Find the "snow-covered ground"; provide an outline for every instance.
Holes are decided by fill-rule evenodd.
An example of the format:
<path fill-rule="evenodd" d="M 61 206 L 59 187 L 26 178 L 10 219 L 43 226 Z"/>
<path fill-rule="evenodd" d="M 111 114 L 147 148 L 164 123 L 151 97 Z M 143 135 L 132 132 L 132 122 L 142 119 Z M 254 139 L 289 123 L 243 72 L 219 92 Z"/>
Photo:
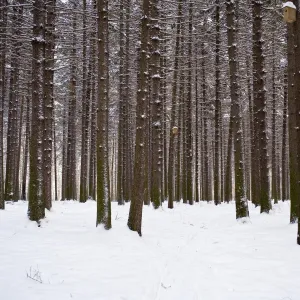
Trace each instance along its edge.
<path fill-rule="evenodd" d="M 282 203 L 276 206 L 270 215 L 260 215 L 258 209 L 251 206 L 250 212 L 251 216 L 250 223 L 236 223 L 234 203 L 226 204 L 216 207 L 212 204 L 203 203 L 192 206 L 181 204 L 177 205 L 174 210 L 168 210 L 166 206 L 156 211 L 150 207 L 145 207 L 143 218 L 143 238 L 139 237 L 136 233 L 129 231 L 126 227 L 129 204 L 121 207 L 113 203 L 112 208 L 113 229 L 109 231 L 95 227 L 96 204 L 90 201 L 85 204 L 74 202 L 54 203 L 53 210 L 42 223 L 42 227 L 38 228 L 35 223 L 28 221 L 26 216 L 27 204 L 22 202 L 7 205 L 5 211 L 0 211 L 0 300 L 65 300 L 69 299 L 88 300 L 300 300 L 300 247 L 296 245 L 296 225 L 289 225 L 289 203 Z"/>

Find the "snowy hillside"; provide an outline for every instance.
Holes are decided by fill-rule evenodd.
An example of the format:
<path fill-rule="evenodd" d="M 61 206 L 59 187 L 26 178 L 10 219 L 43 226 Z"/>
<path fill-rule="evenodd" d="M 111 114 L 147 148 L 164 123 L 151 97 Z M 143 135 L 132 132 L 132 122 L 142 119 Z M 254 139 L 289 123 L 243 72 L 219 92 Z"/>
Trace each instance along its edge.
<path fill-rule="evenodd" d="M 7 205 L 7 209 L 0 212 L 0 282 L 1 300 L 182 300 L 300 300 L 300 251 L 295 242 L 296 226 L 289 224 L 289 203 L 281 203 L 274 208 L 270 215 L 260 215 L 259 210 L 250 205 L 250 223 L 236 223 L 234 204 L 223 204 L 217 207 L 212 204 L 203 203 L 192 206 L 180 204 L 173 210 L 168 210 L 166 206 L 156 211 L 151 207 L 144 207 L 143 238 L 128 230 L 126 226 L 129 204 L 122 207 L 112 204 L 112 216 L 113 228 L 109 231 L 95 227 L 96 203 L 90 201 L 85 204 L 74 202 L 55 202 L 53 210 L 42 223 L 42 227 L 38 228 L 35 223 L 28 221 L 26 214 L 27 204 L 22 202 Z"/>

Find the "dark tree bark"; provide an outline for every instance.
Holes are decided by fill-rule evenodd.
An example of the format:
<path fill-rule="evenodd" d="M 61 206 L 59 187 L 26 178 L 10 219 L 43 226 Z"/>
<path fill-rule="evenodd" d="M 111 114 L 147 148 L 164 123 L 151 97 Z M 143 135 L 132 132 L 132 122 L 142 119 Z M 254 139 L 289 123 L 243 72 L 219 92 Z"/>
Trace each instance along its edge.
<path fill-rule="evenodd" d="M 140 32 L 141 43 L 138 55 L 138 80 L 137 99 L 136 122 L 136 135 L 135 150 L 134 173 L 132 192 L 132 200 L 130 205 L 130 209 L 128 221 L 128 225 L 129 229 L 137 232 L 141 236 L 143 202 L 144 198 L 144 188 L 146 183 L 147 177 L 144 171 L 146 162 L 144 158 L 144 152 L 145 140 L 144 133 L 146 121 L 147 121 L 145 117 L 146 112 L 147 86 L 148 86 L 147 79 L 147 46 L 149 30 L 148 26 L 149 20 L 148 21 L 149 11 L 149 0 L 143 0 L 143 7 Z"/>
<path fill-rule="evenodd" d="M 236 41 L 236 32 L 237 24 L 235 14 L 235 4 L 230 0 L 226 0 L 227 24 L 228 48 L 229 63 L 230 85 L 231 107 L 231 111 L 233 122 L 232 134 L 234 143 L 234 153 L 235 191 L 236 213 L 236 217 L 237 219 L 249 216 L 248 208 L 248 204 L 245 193 L 244 182 L 244 167 L 242 153 L 242 130 L 240 106 L 239 96 L 238 75 L 237 50 Z"/>
<path fill-rule="evenodd" d="M 76 200 L 76 136 L 76 127 L 75 123 L 76 117 L 76 105 L 77 97 L 76 99 L 77 78 L 76 53 L 77 55 L 76 44 L 76 32 L 77 24 L 76 15 L 74 14 L 72 18 L 72 26 L 73 30 L 72 41 L 71 53 L 70 70 L 69 97 L 68 120 L 68 131 L 67 135 L 66 156 L 66 165 L 65 200 Z M 77 0 L 72 0 L 72 8 L 75 12 L 77 10 L 78 6 Z"/>
<path fill-rule="evenodd" d="M 43 165 L 44 197 L 45 205 L 46 209 L 50 210 L 52 206 L 52 151 L 53 123 L 53 105 L 54 101 L 53 99 L 54 65 L 55 39 L 55 12 L 56 0 L 51 0 L 46 2 L 46 15 L 45 38 L 45 48 L 44 85 L 44 127 L 43 148 L 44 146 L 43 155 Z"/>
<path fill-rule="evenodd" d="M 3 166 L 4 162 L 3 157 L 4 154 L 3 147 L 4 146 L 3 141 L 4 136 L 3 133 L 4 125 L 3 127 L 4 117 L 4 107 L 6 91 L 5 86 L 6 78 L 5 74 L 6 54 L 6 37 L 7 15 L 7 0 L 1 0 L 0 3 L 1 8 L 0 13 L 0 34 L 1 38 L 0 49 L 0 209 L 5 209 L 4 192 L 4 177 Z"/>
<path fill-rule="evenodd" d="M 292 189 L 296 189 L 293 192 L 297 189 L 299 189 L 300 172 L 299 168 L 300 142 L 300 117 L 299 119 L 300 111 L 300 10 L 300 0 L 295 0 L 294 3 L 296 5 L 297 13 L 297 17 L 296 21 L 293 26 L 293 30 L 295 42 L 295 50 L 294 54 L 295 64 L 294 83 L 295 93 L 294 103 L 290 103 L 292 107 L 290 109 L 294 116 L 296 123 L 296 127 L 292 128 L 290 126 L 290 134 L 296 134 L 296 144 L 290 144 L 290 158 L 297 157 L 297 171 L 293 172 L 294 173 L 290 172 L 291 176 L 295 176 L 291 182 L 290 188 L 292 194 Z M 298 225 L 297 244 L 300 245 L 300 203 L 299 192 L 296 199 L 296 194 L 294 201 L 295 215 L 297 215 L 298 221 Z"/>
<path fill-rule="evenodd" d="M 27 176 L 28 163 L 29 149 L 30 129 L 30 97 L 28 94 L 26 97 L 27 101 L 26 102 L 26 120 L 25 139 L 25 145 L 23 163 L 23 170 L 22 181 L 21 196 L 21 200 L 27 200 L 26 190 Z"/>
<path fill-rule="evenodd" d="M 255 139 L 258 141 L 257 146 L 259 153 L 259 160 L 260 186 L 258 196 L 259 198 L 254 201 L 260 203 L 261 213 L 269 213 L 271 206 L 269 191 L 268 164 L 267 141 L 266 114 L 267 111 L 266 106 L 265 83 L 264 58 L 263 51 L 262 26 L 262 11 L 263 5 L 261 1 L 257 0 L 252 0 L 253 30 L 253 82 L 254 104 L 254 126 L 256 135 Z"/>
<path fill-rule="evenodd" d="M 96 67 L 96 31 L 92 30 L 90 41 L 91 48 L 90 51 L 89 63 L 91 66 L 91 105 L 90 103 L 91 108 L 90 119 L 91 117 L 90 124 L 90 151 L 89 172 L 89 197 L 96 200 L 96 131 L 97 127 L 96 122 L 96 94 L 95 96 L 96 90 L 96 78 L 95 73 Z M 96 10 L 95 3 L 93 9 Z"/>
<path fill-rule="evenodd" d="M 169 151 L 168 174 L 168 208 L 172 209 L 174 207 L 175 189 L 175 180 L 174 176 L 175 174 L 175 165 L 176 137 L 172 130 L 176 126 L 178 129 L 178 124 L 176 124 L 176 119 L 177 97 L 177 89 L 178 73 L 179 57 L 180 35 L 181 31 L 182 11 L 182 0 L 178 0 L 178 6 L 177 11 L 178 19 L 176 25 L 176 33 L 175 52 L 174 67 L 172 85 L 172 104 L 171 111 L 170 132 Z"/>
<path fill-rule="evenodd" d="M 221 112 L 220 89 L 220 1 L 216 0 L 215 3 L 216 32 L 215 65 L 215 117 L 214 115 L 215 121 L 215 136 L 214 141 L 215 139 L 214 152 L 215 160 L 214 167 L 214 201 L 216 205 L 221 204 L 220 191 L 220 133 L 220 116 Z"/>
<path fill-rule="evenodd" d="M 158 22 L 159 16 L 158 6 L 159 2 L 158 0 L 152 0 L 151 9 L 151 16 L 152 22 L 150 32 L 151 47 L 152 73 L 151 107 L 152 121 L 152 131 L 151 129 L 152 137 L 152 158 L 151 183 L 151 198 L 154 208 L 158 208 L 161 204 L 161 200 L 162 162 L 162 105 L 161 100 L 159 96 L 161 76 L 160 71 L 160 46 L 159 42 L 160 36 L 160 26 Z"/>
<path fill-rule="evenodd" d="M 123 205 L 125 203 L 124 198 L 125 179 L 126 177 L 125 170 L 126 156 L 127 156 L 125 152 L 126 150 L 124 146 L 125 142 L 125 136 L 126 132 L 125 123 L 126 113 L 125 115 L 126 107 L 126 97 L 125 74 L 124 58 L 125 54 L 125 44 L 124 21 L 124 0 L 120 0 L 119 31 L 120 29 L 119 36 L 120 49 L 119 52 L 119 114 L 118 137 L 118 144 L 117 177 L 117 200 L 119 205 Z"/>
<path fill-rule="evenodd" d="M 273 28 L 272 37 L 272 164 L 271 162 L 272 168 L 272 186 L 271 184 L 272 190 L 271 199 L 273 199 L 274 203 L 278 203 L 279 195 L 279 187 L 277 183 L 278 179 L 278 175 L 277 170 L 278 169 L 277 162 L 277 153 L 276 149 L 277 145 L 276 140 L 276 107 L 277 103 L 276 98 L 277 93 L 276 88 L 276 66 L 275 45 L 274 34 L 274 30 Z"/>
<path fill-rule="evenodd" d="M 23 0 L 14 1 L 12 21 L 15 25 L 13 28 L 12 56 L 10 71 L 9 88 L 9 106 L 7 132 L 7 146 L 6 169 L 5 192 L 5 200 L 15 200 L 15 178 L 18 170 L 16 164 L 18 156 L 18 115 L 19 103 L 18 86 L 19 82 L 20 62 L 20 52 L 22 44 L 18 38 L 21 34 L 21 30 L 23 14 Z"/>
<path fill-rule="evenodd" d="M 285 201 L 289 199 L 288 196 L 288 167 L 287 160 L 288 162 L 287 155 L 287 149 L 288 141 L 287 136 L 288 138 L 287 129 L 287 114 L 288 106 L 287 108 L 288 96 L 288 92 L 287 94 L 288 88 L 287 86 L 288 82 L 287 73 L 285 70 L 284 81 L 284 93 L 283 114 L 283 119 L 282 124 L 283 122 L 282 128 L 283 126 L 282 133 L 282 162 L 281 167 L 282 177 L 281 175 L 282 183 L 281 181 L 282 189 L 282 201 Z"/>
<path fill-rule="evenodd" d="M 28 215 L 30 220 L 38 222 L 45 216 L 45 204 L 43 200 L 43 170 L 42 166 L 43 162 L 43 101 L 43 80 L 44 66 L 43 66 L 45 42 L 44 38 L 45 34 L 45 29 L 43 25 L 45 21 L 45 2 L 42 0 L 35 0 L 33 4 L 33 28 L 32 49 L 33 53 L 32 68 L 32 104 L 31 127 L 30 150 L 29 188 L 28 193 L 29 202 L 28 209 Z"/>
<path fill-rule="evenodd" d="M 206 52 L 204 47 L 204 43 L 201 44 L 202 64 L 202 100 L 203 106 L 202 110 L 203 126 L 203 151 L 202 164 L 203 168 L 202 173 L 202 199 L 206 201 L 212 200 L 210 198 L 209 170 L 209 165 L 208 142 L 208 113 L 209 105 L 207 97 L 206 82 L 205 56 Z"/>
<path fill-rule="evenodd" d="M 108 151 L 108 117 L 109 89 L 109 75 L 108 71 L 109 67 L 108 52 L 108 0 L 98 0 L 98 57 L 98 99 L 97 122 L 97 211 L 96 226 L 103 224 L 105 229 L 111 229 L 111 206 L 110 197 L 109 174 Z"/>
<path fill-rule="evenodd" d="M 192 54 L 193 32 L 193 3 L 191 0 L 189 3 L 189 13 L 188 34 L 189 38 L 188 39 L 188 75 L 187 92 L 186 107 L 186 111 L 187 115 L 185 119 L 186 125 L 186 152 L 184 152 L 186 157 L 186 165 L 187 169 L 186 176 L 186 197 L 189 204 L 193 205 L 194 201 L 193 190 L 193 152 L 192 129 L 192 80 Z"/>
<path fill-rule="evenodd" d="M 88 167 L 88 137 L 89 119 L 88 114 L 89 116 L 89 104 L 90 100 L 87 91 L 88 76 L 87 75 L 87 12 L 86 14 L 87 6 L 87 1 L 83 0 L 83 22 L 82 24 L 83 28 L 82 51 L 82 57 L 83 63 L 82 74 L 83 78 L 82 85 L 82 129 L 81 136 L 82 134 L 81 149 L 81 162 L 80 185 L 80 194 L 79 198 L 80 202 L 86 202 L 88 195 L 87 177 Z"/>

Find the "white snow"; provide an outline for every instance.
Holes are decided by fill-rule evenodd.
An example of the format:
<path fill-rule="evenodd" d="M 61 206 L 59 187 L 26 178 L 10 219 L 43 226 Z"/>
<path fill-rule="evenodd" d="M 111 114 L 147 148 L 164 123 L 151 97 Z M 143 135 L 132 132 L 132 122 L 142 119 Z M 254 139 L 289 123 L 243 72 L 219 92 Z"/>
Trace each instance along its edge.
<path fill-rule="evenodd" d="M 245 223 L 235 221 L 235 203 L 223 204 L 217 207 L 213 204 L 201 203 L 193 206 L 177 204 L 173 210 L 167 209 L 166 205 L 156 211 L 151 207 L 144 207 L 143 238 L 126 228 L 129 204 L 121 207 L 112 202 L 112 217 L 113 227 L 109 232 L 100 227 L 96 228 L 96 203 L 92 201 L 82 204 L 72 201 L 54 203 L 53 211 L 49 213 L 39 229 L 34 222 L 27 221 L 27 203 L 6 204 L 6 211 L 0 211 L 0 280 L 1 300 L 66 300 L 70 299 L 87 300 L 300 300 L 300 248 L 296 243 L 296 225 L 289 225 L 289 202 L 277 204 L 270 215 L 259 215 L 259 209 L 250 205 L 250 221 Z"/>
<path fill-rule="evenodd" d="M 295 9 L 296 9 L 296 7 L 293 2 L 289 1 L 288 1 L 284 3 L 283 4 L 283 9 L 285 7 L 289 7 Z"/>

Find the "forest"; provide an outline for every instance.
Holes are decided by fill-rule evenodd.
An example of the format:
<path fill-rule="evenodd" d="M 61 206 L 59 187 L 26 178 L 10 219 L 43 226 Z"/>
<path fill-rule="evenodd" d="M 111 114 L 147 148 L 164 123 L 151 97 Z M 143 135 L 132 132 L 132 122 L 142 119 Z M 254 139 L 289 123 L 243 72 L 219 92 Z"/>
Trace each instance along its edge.
<path fill-rule="evenodd" d="M 44 275 L 30 258 L 33 266 L 23 265 L 29 257 L 24 247 L 24 259 L 19 261 L 17 249 L 27 243 L 39 244 L 38 239 L 48 239 L 37 248 L 41 266 L 45 253 L 64 252 L 64 238 L 78 248 L 74 259 L 83 271 L 86 252 L 79 247 L 85 245 L 95 262 L 97 249 L 119 270 L 117 263 L 126 264 L 123 269 L 139 268 L 136 274 L 144 274 L 159 289 L 141 285 L 141 279 L 136 279 L 141 290 L 132 295 L 131 281 L 119 286 L 120 296 L 113 290 L 103 289 L 100 298 L 91 295 L 96 284 L 91 281 L 88 298 L 78 290 L 77 299 L 195 299 L 293 300 L 300 291 L 291 281 L 300 276 L 300 269 L 294 267 L 300 242 L 300 1 L 260 0 L 115 0 L 0 0 L 0 260 L 5 262 L 0 271 L 10 274 L 17 264 L 26 270 L 27 278 L 33 282 L 45 284 Z M 222 278 L 239 280 L 238 274 L 226 273 L 226 268 L 220 268 L 220 286 L 215 295 L 202 281 L 203 299 L 196 288 L 182 294 L 174 291 L 175 283 L 184 281 L 170 276 L 187 268 L 187 261 L 172 269 L 169 261 L 195 254 L 200 246 L 202 255 L 210 254 L 209 259 L 220 256 L 221 247 L 225 262 L 233 260 L 237 272 L 248 273 L 256 285 L 267 277 L 269 282 L 257 288 L 257 294 L 250 294 L 227 287 L 222 291 Z M 267 250 L 262 255 L 262 276 L 257 273 L 248 257 L 244 269 L 227 252 L 227 245 L 238 256 L 254 247 L 253 257 L 260 259 L 257 250 L 263 251 L 264 236 Z M 131 256 L 136 250 L 166 265 L 158 282 L 152 280 L 145 259 L 137 255 L 134 260 Z M 209 284 L 215 280 L 210 271 L 219 261 L 204 262 L 193 256 L 194 260 L 188 263 L 192 271 L 194 261 L 207 268 L 205 277 Z M 291 276 L 284 279 L 286 291 L 268 292 L 269 298 L 263 298 L 264 288 L 271 289 L 279 277 L 285 277 L 284 269 Z M 3 299 L 20 299 L 8 281 L 3 288 L 8 290 Z M 47 293 L 50 300 L 76 298 L 73 290 L 68 295 Z M 49 277 L 49 284 L 62 284 L 66 278 L 58 280 Z M 103 264 L 107 276 L 101 277 L 104 281 L 114 277 Z M 128 260 L 124 262 L 119 258 L 123 250 Z M 98 233 L 105 242 L 97 244 Z M 192 277 L 200 271 L 195 271 L 184 276 Z M 277 268 L 281 260 L 286 269 Z M 66 230 L 60 240 L 59 230 Z M 75 231 L 81 239 L 72 238 Z M 62 248 L 56 248 L 57 237 Z M 118 239 L 124 248 L 120 253 Z M 19 240 L 9 242 L 17 234 Z M 243 235 L 249 234 L 250 242 Z"/>
<path fill-rule="evenodd" d="M 111 1 L 1 0 L 0 48 L 1 96 L 0 125 L 0 207 L 4 210 L 6 201 L 28 200 L 28 215 L 30 220 L 39 222 L 45 215 L 45 209 L 50 210 L 54 200 L 97 200 L 97 224 L 103 224 L 108 230 L 111 226 L 111 201 L 117 201 L 119 205 L 131 201 L 128 227 L 141 235 L 142 213 L 143 204 L 158 208 L 165 200 L 171 210 L 177 200 L 190 204 L 201 201 L 214 201 L 215 205 L 234 200 L 236 205 L 236 218 L 249 217 L 248 200 L 260 207 L 261 213 L 270 213 L 272 202 L 291 200 L 290 223 L 296 223 L 299 215 L 300 175 L 298 156 L 299 134 L 298 101 L 300 90 L 300 46 L 297 1 L 289 1 L 283 9 L 281 1 L 189 1 L 129 0 Z"/>

